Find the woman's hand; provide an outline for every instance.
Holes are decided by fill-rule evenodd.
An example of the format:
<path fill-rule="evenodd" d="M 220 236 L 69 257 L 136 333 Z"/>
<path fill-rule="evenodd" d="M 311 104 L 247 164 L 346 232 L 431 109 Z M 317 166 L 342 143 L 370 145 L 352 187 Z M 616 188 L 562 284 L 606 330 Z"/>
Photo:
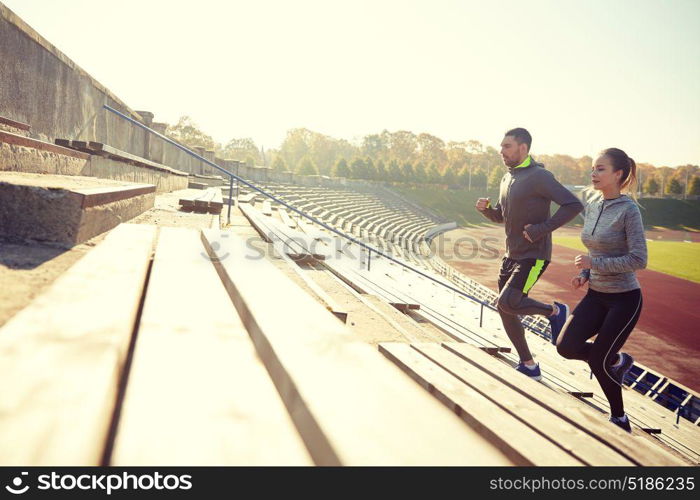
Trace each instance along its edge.
<path fill-rule="evenodd" d="M 479 198 L 477 201 L 475 206 L 478 211 L 483 212 L 489 207 L 490 202 L 490 198 Z"/>
<path fill-rule="evenodd" d="M 586 255 L 577 255 L 575 258 L 574 262 L 575 266 L 579 269 L 590 269 L 592 264 L 590 256 Z"/>
<path fill-rule="evenodd" d="M 530 226 L 532 226 L 532 224 L 528 224 L 524 226 L 523 235 L 525 239 L 531 243 L 533 243 L 533 241 L 527 231 Z"/>
<path fill-rule="evenodd" d="M 588 279 L 584 277 L 580 276 L 576 276 L 572 278 L 571 283 L 571 284 L 574 289 L 578 289 L 580 288 L 587 283 Z"/>

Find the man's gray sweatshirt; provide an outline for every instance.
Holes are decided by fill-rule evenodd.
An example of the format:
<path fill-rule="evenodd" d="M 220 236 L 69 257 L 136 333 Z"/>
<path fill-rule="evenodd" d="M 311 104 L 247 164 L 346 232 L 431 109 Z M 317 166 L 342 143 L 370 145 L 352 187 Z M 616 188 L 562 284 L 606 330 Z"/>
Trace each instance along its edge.
<path fill-rule="evenodd" d="M 530 166 L 510 168 L 501 180 L 499 200 L 497 204 L 482 212 L 485 217 L 497 223 L 505 222 L 506 244 L 506 256 L 515 260 L 531 258 L 551 261 L 552 245 L 551 232 L 570 221 L 583 210 L 583 206 L 576 196 L 558 182 L 544 166 L 531 158 Z M 556 213 L 550 217 L 550 205 L 552 201 L 560 206 Z M 533 225 L 528 230 L 532 243 L 523 236 L 524 227 L 529 224 Z"/>
<path fill-rule="evenodd" d="M 625 194 L 617 198 L 610 200 L 599 199 L 586 204 L 585 220 L 580 239 L 588 249 L 592 262 L 590 270 L 584 270 L 579 274 L 589 278 L 589 289 L 606 293 L 619 293 L 641 288 L 634 272 L 647 266 L 647 248 L 645 234 L 640 211 L 636 203 Z"/>

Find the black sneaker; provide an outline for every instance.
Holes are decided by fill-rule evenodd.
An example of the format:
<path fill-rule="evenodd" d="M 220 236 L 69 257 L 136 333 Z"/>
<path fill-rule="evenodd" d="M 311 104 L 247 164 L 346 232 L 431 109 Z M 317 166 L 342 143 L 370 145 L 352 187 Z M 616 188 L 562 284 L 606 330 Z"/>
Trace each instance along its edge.
<path fill-rule="evenodd" d="M 610 417 L 609 421 L 613 423 L 624 430 L 628 433 L 632 432 L 631 426 L 628 418 L 627 415 L 623 415 L 623 417 Z"/>
<path fill-rule="evenodd" d="M 630 370 L 634 364 L 634 358 L 630 355 L 626 353 L 618 353 L 622 360 L 621 364 L 617 366 L 610 367 L 610 373 L 613 378 L 618 384 L 623 385 L 625 376 Z"/>
<path fill-rule="evenodd" d="M 521 362 L 516 366 L 516 370 L 526 375 L 532 379 L 538 381 L 542 379 L 541 371 L 538 362 L 534 368 L 530 368 Z"/>
<path fill-rule="evenodd" d="M 557 339 L 563 328 L 569 314 L 569 309 L 568 305 L 557 302 L 553 302 L 558 306 L 559 310 L 558 314 L 553 316 L 548 317 L 551 329 L 551 343 L 556 345 Z"/>

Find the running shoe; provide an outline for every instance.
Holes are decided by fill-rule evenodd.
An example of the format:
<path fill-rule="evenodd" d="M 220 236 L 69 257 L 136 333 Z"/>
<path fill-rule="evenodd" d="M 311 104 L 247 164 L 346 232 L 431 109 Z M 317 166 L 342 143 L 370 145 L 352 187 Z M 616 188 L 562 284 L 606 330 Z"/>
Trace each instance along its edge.
<path fill-rule="evenodd" d="M 631 433 L 632 431 L 630 423 L 628 418 L 627 415 L 623 415 L 623 417 L 610 417 L 609 421 L 626 431 L 626 432 Z"/>
<path fill-rule="evenodd" d="M 623 385 L 625 376 L 630 370 L 634 363 L 634 358 L 630 355 L 626 353 L 618 353 L 622 360 L 619 366 L 614 366 L 610 367 L 610 373 L 614 380 L 618 382 L 618 384 Z"/>
<path fill-rule="evenodd" d="M 534 380 L 538 381 L 542 379 L 541 371 L 538 363 L 532 369 L 525 365 L 525 364 L 521 362 L 517 365 L 516 370 L 526 375 Z"/>
<path fill-rule="evenodd" d="M 568 317 L 569 313 L 569 309 L 568 305 L 557 302 L 553 302 L 558 306 L 559 310 L 558 314 L 553 316 L 548 317 L 551 329 L 551 340 L 552 344 L 556 345 L 557 340 L 561 332 Z"/>

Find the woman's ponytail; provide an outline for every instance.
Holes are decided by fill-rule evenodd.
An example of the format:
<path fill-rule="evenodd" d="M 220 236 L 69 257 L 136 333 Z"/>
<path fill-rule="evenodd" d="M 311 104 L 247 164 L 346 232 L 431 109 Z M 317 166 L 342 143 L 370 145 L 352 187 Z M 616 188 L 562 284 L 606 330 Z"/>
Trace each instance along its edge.
<path fill-rule="evenodd" d="M 632 158 L 628 157 L 629 163 L 629 171 L 626 178 L 621 184 L 621 189 L 627 191 L 628 195 L 635 199 L 637 194 L 638 188 L 637 166 L 635 162 Z"/>

